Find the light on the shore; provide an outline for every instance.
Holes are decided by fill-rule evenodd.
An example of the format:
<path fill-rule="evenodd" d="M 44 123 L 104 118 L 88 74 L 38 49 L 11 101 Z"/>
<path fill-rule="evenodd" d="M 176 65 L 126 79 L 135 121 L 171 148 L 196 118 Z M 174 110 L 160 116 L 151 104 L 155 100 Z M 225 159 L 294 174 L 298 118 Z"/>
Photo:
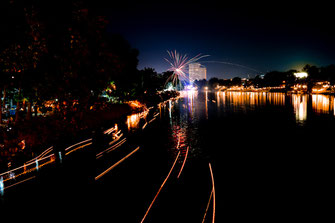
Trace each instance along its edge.
<path fill-rule="evenodd" d="M 309 75 L 305 72 L 297 72 L 299 73 L 294 73 L 295 77 L 298 78 L 305 78 Z"/>

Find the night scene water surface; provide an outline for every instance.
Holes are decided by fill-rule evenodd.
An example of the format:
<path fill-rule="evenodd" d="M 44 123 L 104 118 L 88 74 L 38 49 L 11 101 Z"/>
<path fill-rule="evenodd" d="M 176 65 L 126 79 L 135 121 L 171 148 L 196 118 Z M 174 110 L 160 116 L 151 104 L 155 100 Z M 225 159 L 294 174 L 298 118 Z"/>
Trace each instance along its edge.
<path fill-rule="evenodd" d="M 181 97 L 161 104 L 151 110 L 155 115 L 149 118 L 141 114 L 130 116 L 118 125 L 127 136 L 127 146 L 116 149 L 107 156 L 96 161 L 94 150 L 85 150 L 81 155 L 64 162 L 61 168 L 39 173 L 35 181 L 8 192 L 3 203 L 14 210 L 22 209 L 37 214 L 51 213 L 55 219 L 77 220 L 92 217 L 98 222 L 108 219 L 112 222 L 177 222 L 213 222 L 213 200 L 208 204 L 212 189 L 212 180 L 209 166 L 211 162 L 215 188 L 215 222 L 231 222 L 252 221 L 263 222 L 308 220 L 324 218 L 331 208 L 328 203 L 333 197 L 330 192 L 333 184 L 331 178 L 333 135 L 335 128 L 335 110 L 334 96 L 253 92 L 203 92 L 189 91 L 181 93 Z M 129 158 L 97 180 L 93 178 L 138 146 L 141 148 Z M 176 160 L 174 169 L 170 169 Z"/>
<path fill-rule="evenodd" d="M 160 200 L 161 209 L 156 216 L 153 211 L 154 218 L 153 222 L 159 222 L 163 215 L 170 222 L 195 222 L 203 217 L 210 194 L 211 188 L 211 182 L 208 162 L 212 164 L 215 179 L 216 195 L 216 214 L 215 218 L 217 222 L 238 222 L 244 220 L 255 220 L 263 222 L 279 220 L 294 220 L 309 219 L 313 217 L 319 218 L 329 209 L 327 202 L 330 198 L 329 189 L 330 185 L 331 160 L 330 156 L 333 145 L 332 137 L 335 129 L 335 105 L 334 96 L 318 95 L 253 92 L 195 92 L 189 91 L 183 93 L 181 98 L 174 102 L 169 102 L 160 108 L 162 120 L 159 128 L 169 128 L 169 141 L 173 143 L 167 147 L 171 155 L 171 161 L 177 153 L 178 139 L 181 137 L 190 150 L 183 174 L 178 185 L 171 188 L 166 188 L 168 195 Z M 206 219 L 209 223 L 213 217 L 208 213 Z"/>

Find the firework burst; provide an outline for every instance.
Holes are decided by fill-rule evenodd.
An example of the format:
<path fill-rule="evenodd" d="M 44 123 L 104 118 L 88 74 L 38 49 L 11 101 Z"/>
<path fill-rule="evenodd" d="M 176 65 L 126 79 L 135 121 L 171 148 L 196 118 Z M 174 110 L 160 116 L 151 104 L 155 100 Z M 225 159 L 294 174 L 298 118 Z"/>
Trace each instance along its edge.
<path fill-rule="evenodd" d="M 189 64 L 194 63 L 202 58 L 209 56 L 210 55 L 203 55 L 199 54 L 196 56 L 190 59 L 187 55 L 188 54 L 183 55 L 179 53 L 175 50 L 176 51 L 167 51 L 168 54 L 170 58 L 169 59 L 165 58 L 164 59 L 169 63 L 170 67 L 168 70 L 173 72 L 173 74 L 167 79 L 166 83 L 167 83 L 171 80 L 174 85 L 176 85 L 178 81 L 186 83 L 188 80 L 186 68 Z"/>

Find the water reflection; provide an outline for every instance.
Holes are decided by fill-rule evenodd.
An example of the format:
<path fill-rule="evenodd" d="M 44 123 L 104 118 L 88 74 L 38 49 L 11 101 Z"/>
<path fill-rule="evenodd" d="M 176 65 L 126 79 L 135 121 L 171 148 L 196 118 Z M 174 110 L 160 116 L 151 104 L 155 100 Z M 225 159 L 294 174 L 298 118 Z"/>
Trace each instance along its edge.
<path fill-rule="evenodd" d="M 128 131 L 138 129 L 140 126 L 141 119 L 144 123 L 148 113 L 148 111 L 142 111 L 144 112 L 134 114 L 127 116 L 127 123 Z"/>
<path fill-rule="evenodd" d="M 200 92 L 192 91 L 186 92 L 176 101 L 170 101 L 159 107 L 160 111 L 161 117 L 167 121 L 171 135 L 170 153 L 177 154 L 180 150 L 183 155 L 189 146 L 189 158 L 191 162 L 198 157 L 202 157 L 206 156 L 206 150 L 202 149 L 209 142 L 203 143 L 204 137 L 202 136 L 212 129 L 203 129 L 210 126 L 216 129 L 218 124 L 223 124 L 222 131 L 234 135 L 228 131 L 229 125 L 235 128 L 233 123 L 244 124 L 241 118 L 246 117 L 247 123 L 258 123 L 265 125 L 270 124 L 272 120 L 277 124 L 279 119 L 283 121 L 282 125 L 284 131 L 287 122 L 287 126 L 296 123 L 300 125 L 305 125 L 310 118 L 311 124 L 315 118 L 315 114 L 329 114 L 334 116 L 335 109 L 334 96 L 320 95 L 294 94 L 290 95 L 283 93 L 255 92 Z M 182 155 L 179 162 L 182 162 L 184 157 Z M 237 136 L 240 132 L 236 130 Z"/>
<path fill-rule="evenodd" d="M 308 114 L 328 114 L 335 115 L 335 101 L 334 96 L 324 95 L 318 95 L 296 94 L 288 95 L 284 93 L 256 92 L 217 92 L 213 93 L 208 91 L 200 92 L 189 91 L 182 94 L 182 98 L 186 103 L 181 102 L 184 109 L 186 108 L 190 119 L 202 116 L 208 120 L 212 114 L 219 115 L 230 113 L 239 112 L 247 113 L 247 112 L 265 108 L 282 108 L 289 112 L 293 113 L 298 124 L 304 124 L 308 118 Z M 171 113 L 171 108 L 168 109 Z"/>
<path fill-rule="evenodd" d="M 254 107 L 266 105 L 284 106 L 285 104 L 285 94 L 283 93 L 277 93 L 255 92 L 222 92 L 222 100 L 223 104 L 230 104 L 237 108 L 242 107 Z"/>
<path fill-rule="evenodd" d="M 330 96 L 326 95 L 314 94 L 316 95 L 312 95 L 312 107 L 313 111 L 319 114 L 331 114 L 335 115 L 335 109 L 334 96 Z"/>
<path fill-rule="evenodd" d="M 208 91 L 206 91 L 205 94 L 205 110 L 206 112 L 205 111 L 206 115 L 206 119 L 208 119 Z"/>
<path fill-rule="evenodd" d="M 307 96 L 309 95 L 299 95 L 293 94 L 292 96 L 292 100 L 294 111 L 296 118 L 297 122 L 301 122 L 303 123 L 307 118 Z"/>

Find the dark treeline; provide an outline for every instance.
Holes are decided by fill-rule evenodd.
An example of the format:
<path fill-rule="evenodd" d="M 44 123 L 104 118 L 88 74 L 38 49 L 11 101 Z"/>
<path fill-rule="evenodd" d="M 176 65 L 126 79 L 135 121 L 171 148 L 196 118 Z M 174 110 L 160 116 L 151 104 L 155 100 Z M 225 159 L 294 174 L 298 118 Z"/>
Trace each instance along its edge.
<path fill-rule="evenodd" d="M 164 86 L 167 74 L 157 74 L 154 70 L 149 68 L 142 70 L 137 69 L 139 51 L 135 49 L 121 36 L 110 32 L 110 18 L 92 3 L 88 4 L 83 1 L 60 1 L 55 4 L 50 4 L 46 1 L 32 0 L 9 1 L 1 1 L 1 21 L 6 21 L 1 33 L 0 54 L 0 96 L 5 99 L 0 103 L 0 108 L 10 101 L 16 104 L 16 121 L 20 121 L 19 112 L 23 105 L 28 107 L 27 119 L 31 119 L 31 105 L 41 107 L 45 101 L 57 99 L 57 108 L 61 114 L 75 105 L 78 112 L 84 111 L 91 107 L 103 95 L 114 102 L 137 99 L 153 94 Z"/>
<path fill-rule="evenodd" d="M 325 67 L 321 67 L 313 66 L 308 64 L 304 66 L 302 71 L 308 74 L 307 78 L 300 79 L 295 77 L 294 73 L 299 72 L 296 70 L 291 70 L 283 72 L 277 71 L 273 71 L 269 72 L 264 75 L 258 75 L 254 78 L 247 79 L 247 80 L 237 77 L 230 79 L 219 79 L 215 77 L 210 79 L 209 81 L 203 80 L 198 80 L 194 83 L 201 88 L 207 86 L 212 89 L 214 89 L 218 86 L 224 86 L 228 87 L 237 86 L 242 86 L 246 87 L 253 86 L 257 88 L 270 87 L 277 87 L 285 84 L 285 88 L 288 90 L 289 89 L 296 84 L 301 83 L 307 84 L 309 92 L 312 88 L 317 82 L 328 81 L 331 85 L 335 85 L 335 65 L 330 65 Z"/>
<path fill-rule="evenodd" d="M 139 51 L 131 47 L 129 43 L 120 35 L 111 33 L 111 16 L 105 14 L 105 10 L 95 7 L 95 1 L 86 2 L 77 0 L 51 2 L 42 0 L 6 0 L 0 2 L 0 22 L 2 26 L 0 32 L 0 102 L 0 152 L 4 152 L 11 158 L 10 151 L 18 151 L 30 154 L 32 148 L 45 148 L 45 144 L 54 142 L 64 135 L 74 136 L 84 129 L 92 129 L 100 123 L 109 119 L 116 119 L 132 111 L 126 103 L 131 100 L 138 100 L 144 103 L 161 100 L 174 95 L 170 92 L 160 93 L 170 72 L 159 74 L 153 69 L 147 68 L 141 70 L 137 69 Z M 18 145 L 24 141 L 26 149 L 21 151 Z"/>

